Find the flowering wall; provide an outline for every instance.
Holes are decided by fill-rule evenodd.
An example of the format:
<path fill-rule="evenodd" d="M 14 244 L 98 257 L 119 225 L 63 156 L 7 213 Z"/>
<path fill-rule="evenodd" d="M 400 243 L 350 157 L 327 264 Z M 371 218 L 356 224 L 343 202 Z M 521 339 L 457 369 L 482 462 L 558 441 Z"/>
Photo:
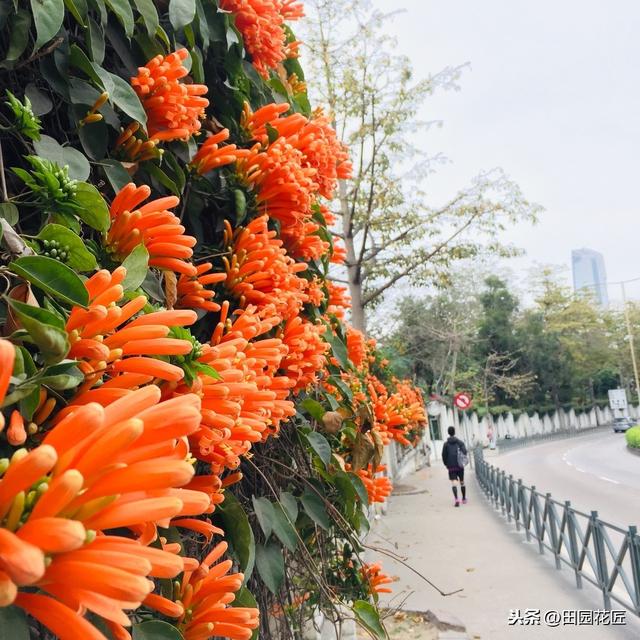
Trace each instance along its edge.
<path fill-rule="evenodd" d="M 372 341 L 344 323 L 348 302 L 344 289 L 327 279 L 330 263 L 342 263 L 344 253 L 332 229 L 331 200 L 338 180 L 350 178 L 348 153 L 337 140 L 328 115 L 309 106 L 303 72 L 296 58 L 299 45 L 287 24 L 303 16 L 302 4 L 287 0 L 36 0 L 3 4 L 0 13 L 0 294 L 0 624 L 13 638 L 186 638 L 298 638 L 318 611 L 336 621 L 348 611 L 373 637 L 385 637 L 376 612 L 377 593 L 390 587 L 379 565 L 366 565 L 361 558 L 369 504 L 385 500 L 392 488 L 381 463 L 384 446 L 394 439 L 408 447 L 419 436 L 425 420 L 422 398 L 410 384 L 390 379 Z"/>

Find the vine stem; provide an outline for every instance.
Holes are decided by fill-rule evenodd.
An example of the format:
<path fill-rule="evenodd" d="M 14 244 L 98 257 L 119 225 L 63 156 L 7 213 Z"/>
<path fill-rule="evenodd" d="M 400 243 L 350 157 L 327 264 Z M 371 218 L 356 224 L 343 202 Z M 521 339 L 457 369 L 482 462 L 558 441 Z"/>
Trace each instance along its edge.
<path fill-rule="evenodd" d="M 8 202 L 8 195 L 5 176 L 4 163 L 2 145 L 0 141 L 0 185 L 2 196 L 2 202 Z"/>

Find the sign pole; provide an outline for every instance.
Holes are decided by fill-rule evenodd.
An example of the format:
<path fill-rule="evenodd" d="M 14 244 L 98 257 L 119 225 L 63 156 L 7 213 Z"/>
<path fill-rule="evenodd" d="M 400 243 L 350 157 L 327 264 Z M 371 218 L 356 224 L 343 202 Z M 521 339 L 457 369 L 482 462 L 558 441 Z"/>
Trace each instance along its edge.
<path fill-rule="evenodd" d="M 633 334 L 629 313 L 624 283 L 625 282 L 621 282 L 622 298 L 625 318 L 628 335 L 629 344 L 634 375 L 636 388 L 636 392 L 638 397 L 638 408 L 640 411 L 640 385 L 637 361 L 636 358 Z"/>

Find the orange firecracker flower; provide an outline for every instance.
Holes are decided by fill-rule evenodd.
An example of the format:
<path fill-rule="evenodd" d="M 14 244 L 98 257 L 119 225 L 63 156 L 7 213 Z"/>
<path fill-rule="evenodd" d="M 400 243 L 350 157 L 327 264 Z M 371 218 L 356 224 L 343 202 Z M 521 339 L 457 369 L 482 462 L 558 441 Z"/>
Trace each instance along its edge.
<path fill-rule="evenodd" d="M 177 599 L 185 612 L 177 621 L 177 626 L 186 640 L 207 640 L 212 637 L 221 637 L 231 640 L 249 640 L 259 624 L 259 612 L 257 608 L 235 607 L 228 606 L 235 600 L 235 594 L 241 589 L 244 578 L 243 574 L 229 573 L 232 568 L 231 560 L 220 560 L 229 547 L 225 541 L 215 547 L 195 570 L 185 572 L 182 578 Z"/>
<path fill-rule="evenodd" d="M 317 381 L 319 373 L 324 370 L 326 363 L 326 354 L 329 345 L 322 338 L 325 331 L 324 325 L 312 323 L 298 315 L 286 321 L 281 337 L 283 342 L 288 348 L 288 353 L 282 362 L 282 369 L 290 379 L 295 381 L 294 391 L 300 391 Z"/>
<path fill-rule="evenodd" d="M 200 130 L 201 122 L 209 102 L 203 95 L 207 93 L 207 86 L 179 81 L 189 74 L 182 62 L 189 56 L 187 50 L 183 48 L 167 56 L 157 55 L 144 66 L 138 69 L 138 75 L 131 79 L 131 84 L 142 103 L 147 115 L 147 125 L 149 136 L 152 141 L 167 141 L 180 139 L 185 140 Z"/>
<path fill-rule="evenodd" d="M 193 350 L 193 344 L 188 340 L 176 339 L 167 337 L 172 326 L 186 326 L 194 323 L 198 317 L 193 310 L 177 310 L 144 314 L 134 318 L 147 304 L 147 298 L 141 295 L 118 307 L 124 296 L 122 283 L 126 275 L 125 267 L 119 267 L 112 273 L 106 270 L 98 271 L 84 283 L 90 297 L 87 308 L 73 307 L 66 325 L 71 347 L 68 356 L 80 361 L 79 367 L 85 375 L 85 383 L 74 403 L 89 402 L 100 396 L 119 397 L 118 392 L 124 389 L 150 383 L 155 378 L 171 381 L 179 381 L 185 374 L 180 367 L 153 357 L 158 356 L 187 355 Z M 112 380 L 93 392 L 83 393 L 106 375 L 111 376 Z M 120 375 L 133 374 L 136 380 L 125 378 L 120 386 L 116 381 Z"/>
<path fill-rule="evenodd" d="M 268 228 L 268 217 L 264 215 L 254 219 L 245 227 L 238 230 L 232 235 L 231 229 L 227 225 L 226 242 L 232 252 L 231 259 L 223 258 L 227 272 L 226 287 L 240 302 L 240 306 L 253 305 L 260 311 L 267 307 L 273 307 L 277 315 L 284 319 L 292 318 L 297 315 L 308 300 L 306 293 L 307 281 L 298 275 L 309 267 L 303 262 L 296 262 L 288 255 L 276 233 Z"/>
<path fill-rule="evenodd" d="M 367 352 L 365 336 L 362 332 L 350 326 L 348 326 L 346 334 L 346 344 L 349 358 L 356 368 L 360 369 L 365 362 Z"/>
<path fill-rule="evenodd" d="M 181 274 L 177 283 L 177 292 L 178 298 L 176 304 L 176 308 L 188 309 L 195 309 L 197 308 L 215 312 L 220 310 L 220 305 L 212 301 L 215 295 L 213 291 L 206 288 L 209 285 L 213 285 L 225 282 L 227 274 L 223 272 L 215 273 L 211 273 L 212 263 L 207 262 L 196 265 L 196 273 L 192 276 Z"/>
<path fill-rule="evenodd" d="M 15 355 L 14 345 L 7 340 L 0 339 L 0 406 L 5 398 L 6 393 L 8 389 L 13 370 Z M 0 430 L 1 432 L 5 425 L 5 418 L 0 410 Z"/>
<path fill-rule="evenodd" d="M 341 319 L 344 319 L 346 311 L 351 308 L 351 300 L 347 292 L 347 287 L 341 286 L 329 280 L 325 283 L 329 294 L 327 313 L 332 314 Z"/>
<path fill-rule="evenodd" d="M 211 507 L 205 492 L 185 488 L 192 480 L 194 471 L 184 439 L 196 430 L 200 419 L 200 400 L 191 394 L 160 403 L 160 390 L 153 386 L 134 392 L 104 408 L 95 403 L 72 408 L 46 435 L 41 445 L 29 452 L 23 449 L 15 453 L 0 479 L 0 571 L 5 578 L 0 585 L 2 605 L 14 601 L 62 638 L 96 637 L 78 612 L 87 609 L 115 623 L 129 625 L 124 609 L 136 609 L 155 586 L 149 578 L 171 578 L 185 570 L 185 559 L 170 552 L 148 547 L 133 539 L 101 534 L 101 530 L 124 527 L 132 530 L 158 524 L 166 527 L 172 517 L 201 515 Z M 37 586 L 53 598 L 41 596 L 35 601 L 19 591 L 21 587 Z M 62 619 L 69 628 L 63 631 Z"/>
<path fill-rule="evenodd" d="M 357 473 L 363 482 L 367 491 L 370 504 L 377 503 L 384 503 L 391 494 L 394 486 L 386 475 L 380 475 L 386 471 L 386 465 L 380 465 L 375 471 L 370 464 L 366 469 L 360 469 Z"/>
<path fill-rule="evenodd" d="M 392 593 L 392 589 L 384 585 L 391 584 L 397 580 L 390 577 L 383 573 L 381 564 L 377 563 L 372 564 L 364 563 L 361 569 L 361 573 L 363 580 L 369 585 L 371 593 Z"/>
<path fill-rule="evenodd" d="M 239 158 L 247 156 L 250 152 L 248 150 L 240 149 L 234 144 L 227 144 L 220 147 L 220 143 L 226 141 L 229 136 L 229 129 L 224 129 L 221 131 L 208 137 L 194 156 L 190 163 L 194 167 L 198 174 L 203 175 L 214 169 L 233 163 Z"/>
<path fill-rule="evenodd" d="M 195 238 L 184 234 L 185 228 L 180 224 L 180 220 L 168 210 L 179 205 L 179 199 L 174 196 L 167 196 L 139 205 L 151 195 L 151 189 L 145 185 L 137 187 L 133 183 L 129 183 L 118 192 L 111 205 L 110 212 L 112 223 L 106 239 L 107 248 L 117 260 L 121 261 L 128 256 L 136 246 L 143 244 L 149 253 L 149 266 L 170 270 L 189 276 L 197 274 L 195 267 L 187 261 L 193 254 L 192 248 L 197 242 Z"/>
<path fill-rule="evenodd" d="M 222 0 L 219 7 L 234 14 L 235 25 L 242 35 L 245 48 L 250 56 L 254 66 L 263 78 L 268 78 L 270 69 L 274 69 L 288 57 L 293 57 L 296 43 L 286 43 L 286 34 L 284 28 L 284 21 L 298 19 L 304 15 L 302 4 L 295 0 Z"/>

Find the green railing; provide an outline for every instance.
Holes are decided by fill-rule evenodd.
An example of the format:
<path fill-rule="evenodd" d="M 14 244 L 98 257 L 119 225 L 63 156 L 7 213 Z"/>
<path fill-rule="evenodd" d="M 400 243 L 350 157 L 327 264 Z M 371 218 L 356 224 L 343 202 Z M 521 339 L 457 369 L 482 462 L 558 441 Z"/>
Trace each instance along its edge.
<path fill-rule="evenodd" d="M 578 428 L 571 428 L 513 438 L 501 438 L 496 441 L 496 447 L 499 451 L 503 451 L 518 447 L 536 444 L 552 440 L 587 435 L 611 429 L 612 425 L 599 425 L 597 426 Z"/>
<path fill-rule="evenodd" d="M 500 510 L 509 522 L 513 520 L 518 531 L 523 529 L 528 541 L 536 539 L 541 555 L 546 549 L 554 555 L 556 568 L 569 567 L 574 573 L 577 588 L 582 588 L 584 579 L 601 591 L 605 609 L 611 609 L 612 600 L 640 617 L 640 539 L 636 525 L 623 529 L 599 519 L 597 510 L 588 514 L 574 509 L 569 501 L 562 502 L 552 499 L 551 494 L 538 492 L 535 486 L 528 486 L 485 461 L 481 449 L 475 449 L 476 476 L 482 489 L 496 509 Z"/>

